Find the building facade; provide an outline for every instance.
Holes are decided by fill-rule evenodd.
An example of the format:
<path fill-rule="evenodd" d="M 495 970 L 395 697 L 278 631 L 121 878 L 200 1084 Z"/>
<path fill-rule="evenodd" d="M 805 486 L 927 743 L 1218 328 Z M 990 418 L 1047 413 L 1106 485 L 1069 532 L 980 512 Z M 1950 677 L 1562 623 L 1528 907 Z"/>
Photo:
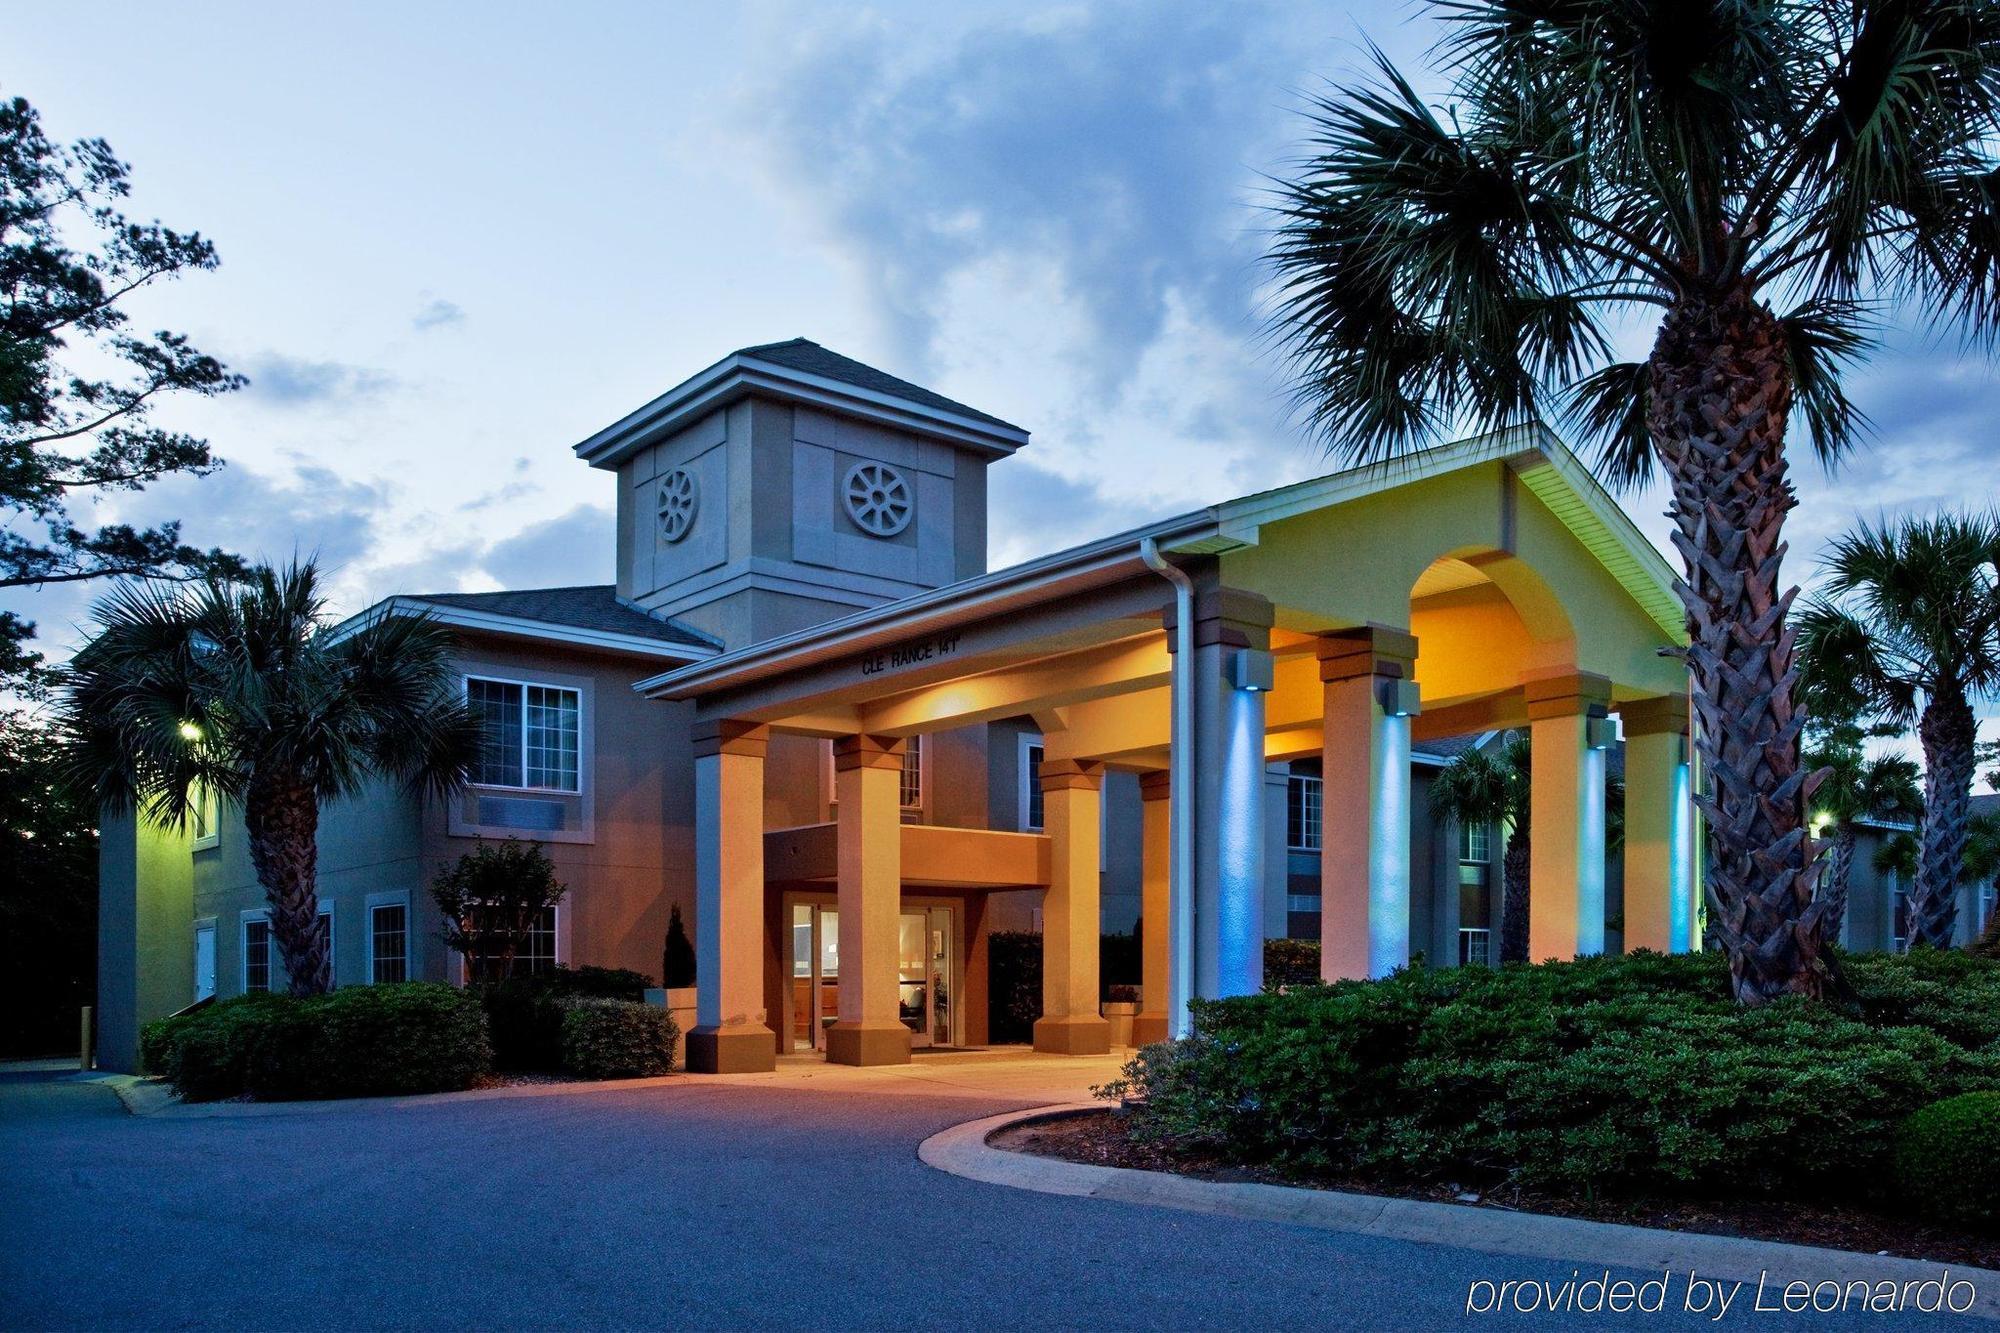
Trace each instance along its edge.
<path fill-rule="evenodd" d="M 1686 743 L 1677 609 L 1663 562 L 1555 439 L 1512 431 L 1222 504 L 997 572 L 987 572 L 986 472 L 1029 443 L 1025 430 L 799 339 L 736 352 L 575 447 L 617 487 L 617 565 L 614 585 L 390 598 L 363 615 L 430 614 L 456 632 L 466 699 L 487 722 L 487 741 L 461 797 L 425 804 L 389 787 L 329 808 L 321 828 L 320 894 L 332 931 L 336 985 L 462 977 L 426 888 L 438 871 L 486 838 L 539 840 L 570 889 L 524 960 L 626 967 L 658 977 L 669 912 L 678 905 L 696 937 L 698 1006 L 687 1058 L 694 1069 L 756 1069 L 793 1050 L 864 1064 L 987 1039 L 987 940 L 996 929 L 1039 932 L 1045 957 L 1041 1050 L 1104 1050 L 1097 936 L 1143 926 L 1142 1041 L 1169 1032 L 1188 997 L 1255 989 L 1267 936 L 1320 938 L 1327 976 L 1378 975 L 1411 961 L 1486 963 L 1496 954 L 1501 830 L 1434 825 L 1423 797 L 1428 778 L 1456 752 L 1524 728 L 1535 745 L 1534 955 L 1693 946 L 1697 887 Z M 285 985 L 238 817 L 222 808 L 184 834 L 108 819 L 103 843 L 99 1061 L 130 1068 L 140 1024 L 203 997 Z M 1627 802 L 1623 853 L 1607 848 L 1604 774 L 1622 766 Z"/>

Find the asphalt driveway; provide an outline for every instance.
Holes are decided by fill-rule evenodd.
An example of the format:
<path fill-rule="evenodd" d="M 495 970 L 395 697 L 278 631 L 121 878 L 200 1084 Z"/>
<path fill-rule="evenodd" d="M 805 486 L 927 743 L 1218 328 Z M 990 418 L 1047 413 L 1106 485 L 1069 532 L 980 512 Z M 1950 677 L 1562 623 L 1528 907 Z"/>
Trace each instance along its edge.
<path fill-rule="evenodd" d="M 1490 1323 L 1547 1324 L 1549 1316 L 1465 1315 L 1468 1285 L 1476 1279 L 1568 1279 L 1572 1266 L 1134 1205 L 1024 1192 L 943 1175 L 918 1162 L 914 1146 L 936 1129 L 1034 1101 L 927 1093 L 914 1083 L 889 1096 L 864 1091 L 689 1080 L 641 1089 L 406 1103 L 333 1103 L 255 1118 L 132 1117 L 108 1088 L 44 1074 L 0 1076 L 0 1322 L 8 1328 L 766 1327 L 873 1328 L 1428 1328 Z M 1715 1326 L 1700 1316 L 1629 1316 L 1645 1326 Z M 1726 1322 L 1784 1327 L 1787 1318 L 1739 1311 Z M 1860 1323 L 1819 1315 L 1815 1329 Z"/>

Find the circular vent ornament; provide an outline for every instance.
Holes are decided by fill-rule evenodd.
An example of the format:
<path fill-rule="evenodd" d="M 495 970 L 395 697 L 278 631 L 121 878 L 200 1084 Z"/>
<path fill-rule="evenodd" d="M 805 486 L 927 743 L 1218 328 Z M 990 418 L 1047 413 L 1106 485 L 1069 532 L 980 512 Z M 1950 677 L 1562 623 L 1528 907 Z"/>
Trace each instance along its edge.
<path fill-rule="evenodd" d="M 894 536 L 908 527 L 913 511 L 913 497 L 910 487 L 898 471 L 885 463 L 863 462 L 852 466 L 846 473 L 842 488 L 843 499 L 849 516 L 863 531 L 881 539 Z"/>
<path fill-rule="evenodd" d="M 698 504 L 698 487 L 693 475 L 684 467 L 668 473 L 659 483 L 658 508 L 660 535 L 669 544 L 683 539 L 692 528 Z"/>

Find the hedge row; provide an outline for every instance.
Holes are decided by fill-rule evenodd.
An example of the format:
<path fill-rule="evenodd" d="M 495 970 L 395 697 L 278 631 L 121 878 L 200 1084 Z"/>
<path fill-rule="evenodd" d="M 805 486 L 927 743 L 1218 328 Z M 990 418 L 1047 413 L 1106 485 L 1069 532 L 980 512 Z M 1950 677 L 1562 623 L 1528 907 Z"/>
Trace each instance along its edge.
<path fill-rule="evenodd" d="M 588 1079 L 662 1075 L 672 1068 L 679 1032 L 666 1011 L 640 1002 L 648 979 L 637 973 L 585 968 L 466 990 L 425 982 L 347 988 L 309 999 L 269 993 L 237 997 L 145 1026 L 140 1053 L 146 1068 L 166 1076 L 185 1100 L 219 1100 L 247 1094 L 263 1101 L 426 1093 L 465 1089 L 495 1068 L 496 1047 L 508 1051 L 507 1069 L 569 1072 Z"/>
<path fill-rule="evenodd" d="M 1908 956 L 1847 957 L 1842 965 L 1855 997 L 1847 1007 L 1786 1001 L 1746 1010 L 1731 1001 L 1723 959 L 1711 954 L 1591 959 L 1532 967 L 1409 969 L 1388 978 L 1196 1004 L 1192 1039 L 1145 1049 L 1127 1071 L 1143 1096 L 1139 1133 L 1307 1172 L 1524 1187 L 1587 1195 L 1606 1192 L 1851 1197 L 1856 1190 L 1886 1190 L 1898 1128 L 1908 1115 L 1944 1096 L 2000 1088 L 2000 963 L 1928 950 Z"/>

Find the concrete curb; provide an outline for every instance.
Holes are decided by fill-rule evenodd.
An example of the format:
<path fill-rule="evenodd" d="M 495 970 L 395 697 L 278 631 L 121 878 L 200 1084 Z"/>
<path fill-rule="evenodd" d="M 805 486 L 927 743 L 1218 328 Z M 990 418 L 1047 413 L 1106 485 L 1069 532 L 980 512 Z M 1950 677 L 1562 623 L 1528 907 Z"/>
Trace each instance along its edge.
<path fill-rule="evenodd" d="M 1946 1266 L 1917 1260 L 1479 1207 L 1265 1184 L 1209 1182 L 1167 1173 L 1075 1163 L 995 1148 L 987 1140 L 1002 1129 L 1031 1122 L 1106 1111 L 1102 1103 L 1081 1103 L 998 1114 L 942 1130 L 919 1145 L 919 1160 L 936 1169 L 973 1180 L 1040 1192 L 1163 1207 L 1347 1233 L 1468 1248 L 1498 1254 L 1555 1260 L 1586 1270 L 1616 1268 L 1755 1283 L 1766 1274 L 1765 1299 L 1776 1302 L 1786 1282 L 1935 1281 Z M 1976 1293 L 1969 1315 L 2000 1320 L 2000 1272 L 1952 1265 L 1950 1275 L 1971 1281 Z"/>

